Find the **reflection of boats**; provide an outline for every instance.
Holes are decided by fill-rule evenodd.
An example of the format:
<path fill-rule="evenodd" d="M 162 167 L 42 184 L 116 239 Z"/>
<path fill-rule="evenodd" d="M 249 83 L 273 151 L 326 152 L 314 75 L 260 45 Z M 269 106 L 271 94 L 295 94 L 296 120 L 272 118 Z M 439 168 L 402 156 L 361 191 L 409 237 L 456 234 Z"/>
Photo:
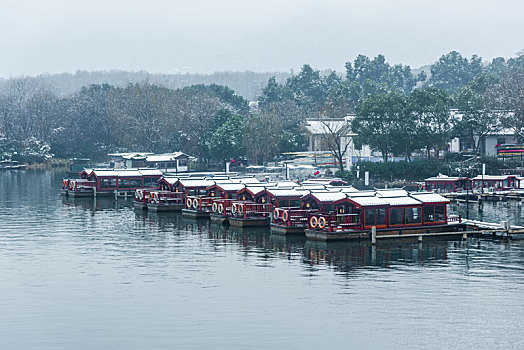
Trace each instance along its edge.
<path fill-rule="evenodd" d="M 87 197 L 68 197 L 62 196 L 62 204 L 65 206 L 70 206 L 79 207 L 84 210 L 95 211 L 99 211 L 111 209 L 124 209 L 129 207 L 131 201 L 122 199 L 118 200 L 109 197 L 99 198 L 95 199 Z"/>
<path fill-rule="evenodd" d="M 343 269 L 371 266 L 388 266 L 394 264 L 410 263 L 421 264 L 429 263 L 431 261 L 445 261 L 448 257 L 448 241 L 435 241 L 417 244 L 409 243 L 405 243 L 399 246 L 398 241 L 393 244 L 388 241 L 380 241 L 380 244 L 374 245 L 367 241 L 335 242 L 320 242 L 306 241 L 304 249 L 304 256 L 307 263 L 322 265 L 331 265 Z"/>
<path fill-rule="evenodd" d="M 0 161 L 0 170 L 22 170 L 26 169 L 26 165 L 25 164 L 21 164 L 17 161 L 9 160 L 4 160 Z"/>

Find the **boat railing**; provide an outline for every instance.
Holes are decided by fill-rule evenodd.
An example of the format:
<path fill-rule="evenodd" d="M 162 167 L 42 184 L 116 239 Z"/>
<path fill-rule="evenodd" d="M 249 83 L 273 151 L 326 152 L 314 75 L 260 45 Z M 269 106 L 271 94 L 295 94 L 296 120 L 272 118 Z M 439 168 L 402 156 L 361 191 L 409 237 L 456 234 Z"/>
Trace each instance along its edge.
<path fill-rule="evenodd" d="M 195 211 L 204 212 L 210 212 L 212 207 L 213 201 L 217 199 L 217 197 L 192 196 L 187 196 L 185 205 L 186 209 L 197 210 Z M 176 192 L 171 192 L 174 193 L 178 193 Z"/>
<path fill-rule="evenodd" d="M 347 214 L 325 213 L 317 213 L 308 213 L 308 229 L 313 230 L 317 230 L 321 231 L 332 232 L 350 230 L 362 230 L 362 225 L 360 221 L 360 214 Z"/>
<path fill-rule="evenodd" d="M 447 221 L 448 223 L 452 223 L 453 221 L 453 223 L 458 222 L 456 223 L 461 223 L 462 221 L 461 215 L 450 215 L 449 217 L 448 215 Z"/>
<path fill-rule="evenodd" d="M 136 189 L 135 192 L 135 201 L 139 202 L 146 203 L 149 201 L 150 195 L 150 191 L 146 189 Z"/>
<path fill-rule="evenodd" d="M 217 198 L 215 197 L 212 204 L 211 208 L 211 212 L 214 214 L 229 216 L 231 216 L 232 203 L 235 201 L 231 199 Z"/>
<path fill-rule="evenodd" d="M 236 201 L 232 203 L 231 212 L 231 216 L 241 218 L 247 219 L 248 218 L 252 218 L 269 217 L 270 213 L 271 213 L 272 205 L 268 203 L 260 203 L 240 201 Z"/>
<path fill-rule="evenodd" d="M 149 193 L 149 203 L 156 204 L 163 204 L 167 205 L 176 204 L 183 204 L 183 194 L 179 192 L 163 191 L 150 191 L 145 189 L 141 189 L 145 194 Z M 136 190 L 139 191 L 141 190 Z"/>
<path fill-rule="evenodd" d="M 68 183 L 68 190 L 73 191 L 84 191 L 91 190 L 96 187 L 96 182 L 85 179 L 69 179 L 67 183 Z M 64 185 L 64 181 L 63 184 L 61 185 Z"/>
<path fill-rule="evenodd" d="M 306 210 L 294 207 L 287 208 L 274 208 L 272 218 L 272 223 L 289 227 L 308 227 L 308 214 L 318 212 L 318 210 Z"/>

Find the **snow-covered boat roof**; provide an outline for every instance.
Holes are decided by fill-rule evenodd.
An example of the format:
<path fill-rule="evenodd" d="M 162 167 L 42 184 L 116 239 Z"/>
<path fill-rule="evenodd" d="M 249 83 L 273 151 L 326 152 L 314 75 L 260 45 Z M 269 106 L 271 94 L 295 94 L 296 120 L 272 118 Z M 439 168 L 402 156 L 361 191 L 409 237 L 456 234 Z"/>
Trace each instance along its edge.
<path fill-rule="evenodd" d="M 376 196 L 385 198 L 386 197 L 399 197 L 403 196 L 404 197 L 408 196 L 408 192 L 406 190 L 402 189 L 378 189 L 380 190 L 376 190 Z"/>
<path fill-rule="evenodd" d="M 201 179 L 193 179 L 189 178 L 191 179 L 181 179 L 177 182 L 184 187 L 196 187 L 205 188 L 214 184 L 215 184 L 215 181 L 211 180 Z"/>
<path fill-rule="evenodd" d="M 318 201 L 318 202 L 327 203 L 336 202 L 347 198 L 346 194 L 341 192 L 313 192 L 309 195 Z"/>
<path fill-rule="evenodd" d="M 277 188 L 278 187 L 296 187 L 299 185 L 295 182 L 291 181 L 280 181 L 276 183 Z"/>
<path fill-rule="evenodd" d="M 272 188 L 268 188 L 267 187 L 266 192 L 275 197 L 301 197 L 305 195 L 310 193 L 310 191 L 305 189 L 288 189 Z"/>
<path fill-rule="evenodd" d="M 348 197 L 349 199 L 358 205 L 363 206 L 386 206 L 390 203 L 387 202 L 382 198 L 377 197 L 373 195 L 369 196 L 370 195 L 366 196 L 354 196 Z"/>
<path fill-rule="evenodd" d="M 246 185 L 241 183 L 217 183 L 214 185 L 212 185 L 207 188 L 208 189 L 209 189 L 215 186 L 221 189 L 221 190 L 230 192 L 233 191 L 238 191 L 246 187 Z"/>
<path fill-rule="evenodd" d="M 257 195 L 265 191 L 266 188 L 264 187 L 255 187 L 249 186 L 244 188 L 249 191 L 253 195 Z"/>
<path fill-rule="evenodd" d="M 163 180 L 169 184 L 169 185 L 173 185 L 181 178 L 177 177 L 165 176 L 158 181 Z"/>
<path fill-rule="evenodd" d="M 186 154 L 181 152 L 175 152 L 171 153 L 154 155 L 155 154 L 146 156 L 146 161 L 149 162 L 166 162 L 173 161 L 179 158 L 186 158 L 190 157 Z"/>
<path fill-rule="evenodd" d="M 379 197 L 386 202 L 391 206 L 404 206 L 415 205 L 419 205 L 422 203 L 414 198 L 406 196 L 400 196 L 398 197 Z"/>
<path fill-rule="evenodd" d="M 438 194 L 431 192 L 418 192 L 416 193 L 411 193 L 411 197 L 423 203 L 448 203 L 451 201 L 450 200 Z"/>
<path fill-rule="evenodd" d="M 447 182 L 451 182 L 468 179 L 465 177 L 451 177 L 444 175 L 440 175 L 433 177 L 427 178 L 423 181 L 431 181 L 436 182 L 434 181 Z"/>
<path fill-rule="evenodd" d="M 485 176 L 480 175 L 473 178 L 471 179 L 474 181 L 483 181 L 481 180 L 488 181 L 502 181 L 512 177 L 519 177 L 516 175 L 483 175 Z"/>
<path fill-rule="evenodd" d="M 132 177 L 153 176 L 161 176 L 164 174 L 160 170 L 154 169 L 94 169 L 90 174 L 99 177 Z"/>

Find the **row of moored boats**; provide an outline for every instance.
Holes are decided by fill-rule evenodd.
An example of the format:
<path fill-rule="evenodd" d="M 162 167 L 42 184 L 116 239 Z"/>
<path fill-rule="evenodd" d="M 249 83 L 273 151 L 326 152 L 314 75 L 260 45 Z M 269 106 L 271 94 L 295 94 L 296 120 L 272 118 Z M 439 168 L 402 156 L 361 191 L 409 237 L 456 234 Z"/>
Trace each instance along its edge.
<path fill-rule="evenodd" d="M 389 189 L 360 191 L 339 179 L 312 179 L 298 183 L 290 181 L 268 182 L 247 174 L 213 174 L 191 173 L 174 175 L 164 174 L 154 169 L 86 169 L 81 174 L 82 179 L 63 179 L 62 184 L 62 194 L 81 197 L 92 195 L 134 193 L 134 205 L 137 210 L 147 210 L 157 212 L 181 212 L 184 217 L 199 219 L 207 218 L 216 223 L 240 227 L 269 226 L 272 232 L 278 234 L 305 234 L 307 238 L 317 240 L 366 239 L 374 229 L 378 237 L 397 237 L 402 235 L 427 234 L 438 232 L 455 232 L 463 229 L 460 216 L 448 216 L 447 207 L 449 200 L 433 192 L 410 192 L 403 189 Z"/>

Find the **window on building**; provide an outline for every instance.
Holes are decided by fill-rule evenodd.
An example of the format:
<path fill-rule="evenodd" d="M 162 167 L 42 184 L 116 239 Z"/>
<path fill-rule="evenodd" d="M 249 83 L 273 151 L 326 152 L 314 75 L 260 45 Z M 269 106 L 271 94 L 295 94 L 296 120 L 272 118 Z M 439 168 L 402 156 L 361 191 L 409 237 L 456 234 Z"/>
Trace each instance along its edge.
<path fill-rule="evenodd" d="M 435 221 L 437 222 L 441 222 L 445 221 L 445 206 L 443 205 L 439 205 L 435 206 Z"/>
<path fill-rule="evenodd" d="M 107 189 L 112 188 L 116 188 L 116 179 L 106 178 L 100 180 L 100 188 Z"/>
<path fill-rule="evenodd" d="M 365 209 L 365 226 L 374 226 L 376 225 L 375 220 L 376 222 L 376 210 L 374 209 Z"/>
<path fill-rule="evenodd" d="M 435 207 L 433 205 L 423 206 L 423 215 L 424 223 L 434 222 L 434 209 Z"/>
<path fill-rule="evenodd" d="M 379 208 L 377 209 L 376 210 L 376 225 L 379 226 L 385 226 L 386 224 L 386 208 Z"/>
<path fill-rule="evenodd" d="M 420 224 L 421 222 L 421 208 L 406 208 L 406 223 L 409 224 L 416 224 L 416 223 Z"/>
<path fill-rule="evenodd" d="M 403 208 L 391 208 L 390 211 L 390 225 L 404 225 L 405 223 L 405 209 Z"/>

